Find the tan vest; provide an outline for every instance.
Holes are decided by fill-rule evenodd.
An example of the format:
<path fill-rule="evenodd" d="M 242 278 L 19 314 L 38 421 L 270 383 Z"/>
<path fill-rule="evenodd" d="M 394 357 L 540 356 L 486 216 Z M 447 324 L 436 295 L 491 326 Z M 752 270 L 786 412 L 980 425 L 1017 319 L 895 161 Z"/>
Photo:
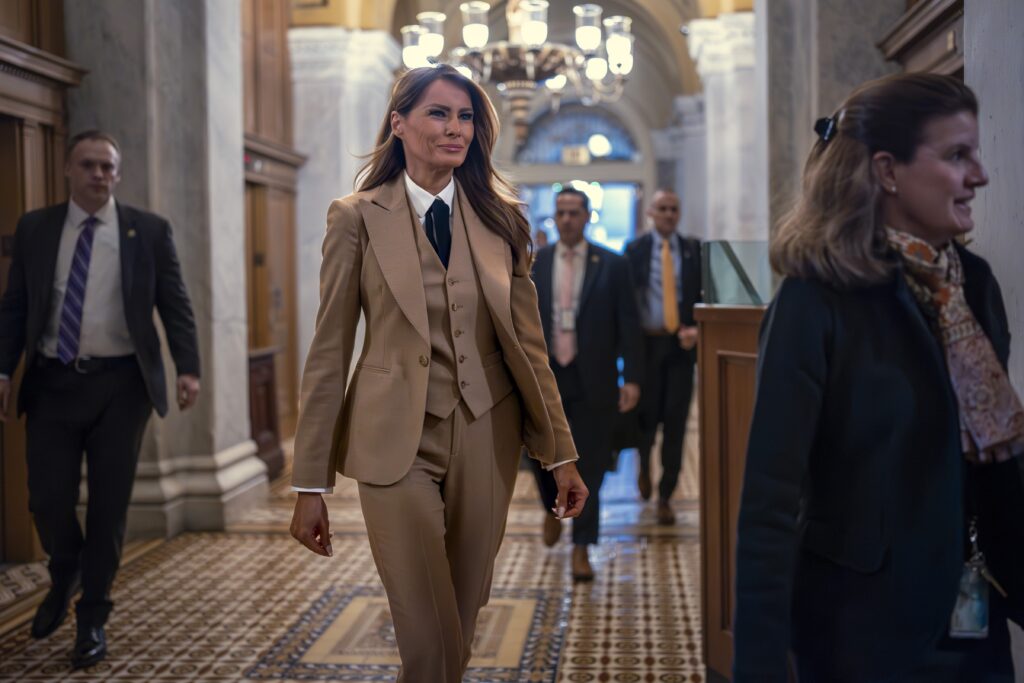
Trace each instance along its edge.
<path fill-rule="evenodd" d="M 477 277 L 460 208 L 460 197 L 456 194 L 451 218 L 452 242 L 447 272 L 411 210 L 420 260 L 430 334 L 431 354 L 426 405 L 426 412 L 441 418 L 449 417 L 461 399 L 477 419 L 514 389 L 514 384 L 505 366 L 499 341 Z"/>

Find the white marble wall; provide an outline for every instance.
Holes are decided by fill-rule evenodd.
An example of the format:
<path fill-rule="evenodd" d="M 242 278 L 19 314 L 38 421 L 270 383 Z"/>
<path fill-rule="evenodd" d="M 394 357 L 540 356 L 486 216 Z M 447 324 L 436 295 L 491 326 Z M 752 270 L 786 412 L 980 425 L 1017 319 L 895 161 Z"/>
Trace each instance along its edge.
<path fill-rule="evenodd" d="M 364 31 L 339 28 L 295 28 L 288 31 L 293 82 L 294 147 L 309 158 L 299 172 L 297 201 L 298 329 L 299 369 L 303 367 L 314 329 L 319 299 L 319 269 L 327 208 L 332 200 L 353 193 L 356 174 L 365 161 L 359 157 L 372 151 L 387 105 L 396 70 L 400 64 L 400 47 L 388 33 L 381 31 Z"/>
<path fill-rule="evenodd" d="M 183 529 L 221 528 L 266 492 L 266 472 L 249 437 L 246 302 L 244 248 L 244 181 L 242 169 L 242 121 L 241 12 L 239 4 L 214 0 L 187 0 L 171 3 L 154 0 L 67 0 L 64 6 L 68 57 L 91 70 L 80 88 L 69 93 L 69 121 L 72 132 L 92 126 L 110 131 L 121 140 L 125 178 L 117 193 L 120 200 L 168 217 L 175 231 L 175 241 L 196 318 L 202 363 L 202 389 L 198 405 L 183 415 L 174 406 L 165 420 L 152 420 L 144 442 L 129 521 L 129 533 L 171 535 Z M 165 353 L 169 386 L 173 387 L 175 376 L 171 358 Z"/>
<path fill-rule="evenodd" d="M 756 163 L 757 147 L 755 119 L 754 16 L 752 12 L 724 13 L 715 19 L 701 19 L 690 22 L 688 44 L 703 85 L 706 154 L 707 221 L 704 238 L 710 240 L 766 240 L 768 235 L 767 218 L 752 189 L 758 181 Z"/>
<path fill-rule="evenodd" d="M 757 154 L 758 182 L 769 184 L 756 192 L 762 213 L 767 212 L 772 225 L 791 206 L 799 190 L 804 162 L 814 139 L 813 125 L 816 118 L 831 115 L 850 92 L 862 82 L 888 74 L 898 69 L 898 65 L 885 60 L 876 43 L 906 10 L 906 3 L 896 0 L 758 0 L 755 20 L 756 48 L 755 82 L 752 87 L 756 94 L 757 144 L 764 146 Z"/>
<path fill-rule="evenodd" d="M 1013 340 L 1010 361 L 1010 378 L 1019 392 L 1024 392 L 1024 269 L 1021 264 L 1024 253 L 1024 194 L 1020 189 L 1024 184 L 1024 130 L 1021 125 L 1021 113 L 1024 109 L 1024 52 L 1019 47 L 1024 44 L 1024 4 L 1018 0 L 988 0 L 984 3 L 965 2 L 964 40 L 965 48 L 965 81 L 979 96 L 982 157 L 990 176 L 990 184 L 978 193 L 973 210 L 976 228 L 972 235 L 972 247 L 989 261 L 1001 286 Z M 1024 642 L 1019 649 L 1024 656 Z"/>
<path fill-rule="evenodd" d="M 662 130 L 652 131 L 653 145 L 659 163 L 672 164 L 673 189 L 680 198 L 682 214 L 678 231 L 684 234 L 703 238 L 707 231 L 706 135 L 704 111 L 704 99 L 702 94 L 676 96 L 673 105 L 672 125 Z M 665 181 L 659 178 L 659 184 Z"/>

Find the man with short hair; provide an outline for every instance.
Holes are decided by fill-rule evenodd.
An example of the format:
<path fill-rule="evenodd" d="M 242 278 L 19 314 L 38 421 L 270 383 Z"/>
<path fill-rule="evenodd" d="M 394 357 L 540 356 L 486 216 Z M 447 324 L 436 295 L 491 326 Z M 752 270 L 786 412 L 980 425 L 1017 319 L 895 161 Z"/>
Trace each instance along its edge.
<path fill-rule="evenodd" d="M 613 456 L 612 431 L 616 413 L 632 410 L 638 401 L 641 372 L 639 319 L 631 284 L 630 265 L 624 257 L 587 241 L 583 236 L 590 214 L 588 197 L 578 189 L 566 188 L 557 194 L 555 220 L 560 240 L 538 251 L 533 269 L 541 316 L 551 364 L 580 459 L 576 464 L 591 495 L 582 514 L 573 521 L 572 573 L 576 581 L 590 581 L 595 575 L 589 562 L 588 547 L 598 542 L 601 482 Z M 545 509 L 552 508 L 557 490 L 551 473 L 534 468 Z M 556 544 L 561 530 L 560 521 L 548 513 L 544 525 L 544 541 L 549 546 Z M 624 384 L 619 386 L 618 358 L 622 357 Z"/>
<path fill-rule="evenodd" d="M 77 635 L 71 661 L 75 668 L 89 667 L 106 657 L 105 623 L 111 610 L 110 589 L 119 565 L 129 504 L 142 436 L 153 408 L 162 416 L 167 412 L 166 386 L 160 341 L 153 319 L 154 308 L 159 312 L 177 371 L 176 399 L 181 411 L 193 406 L 199 391 L 199 353 L 193 314 L 182 278 L 169 224 L 164 218 L 118 203 L 112 194 L 120 178 L 120 149 L 114 137 L 94 129 L 75 136 L 69 141 L 65 169 L 71 200 L 24 214 L 16 227 L 8 285 L 0 301 L 0 421 L 6 421 L 11 395 L 11 378 L 24 351 L 25 369 L 18 398 L 18 415 L 25 414 L 29 504 L 43 548 L 48 553 L 51 586 L 32 623 L 32 637 L 45 638 L 62 624 L 70 601 L 81 585 L 83 595 L 76 605 Z M 88 505 L 84 535 L 76 515 L 83 451 L 88 465 Z"/>
<path fill-rule="evenodd" d="M 645 371 L 639 408 L 640 437 L 638 485 L 642 499 L 648 500 L 652 495 L 650 456 L 659 423 L 663 428 L 661 451 L 662 476 L 658 486 L 657 522 L 667 525 L 674 523 L 675 517 L 670 504 L 682 467 L 683 445 L 693 389 L 697 334 L 692 308 L 701 300 L 700 241 L 679 235 L 676 230 L 680 216 L 680 199 L 672 190 L 661 189 L 654 194 L 647 213 L 655 229 L 629 243 L 626 248 L 626 255 L 631 264 L 643 327 Z"/>

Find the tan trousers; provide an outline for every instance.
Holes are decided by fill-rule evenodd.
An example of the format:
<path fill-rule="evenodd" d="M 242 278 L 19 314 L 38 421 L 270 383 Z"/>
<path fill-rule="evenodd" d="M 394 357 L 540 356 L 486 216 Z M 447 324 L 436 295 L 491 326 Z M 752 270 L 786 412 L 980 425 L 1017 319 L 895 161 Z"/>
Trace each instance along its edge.
<path fill-rule="evenodd" d="M 359 494 L 373 556 L 388 597 L 402 666 L 397 683 L 460 683 L 469 661 L 478 611 L 488 602 L 495 559 L 502 539 L 517 472 L 521 440 L 521 419 L 518 393 L 512 392 L 476 421 L 462 401 L 445 420 L 426 414 L 419 450 L 410 471 L 394 485 L 381 486 L 359 483 Z"/>

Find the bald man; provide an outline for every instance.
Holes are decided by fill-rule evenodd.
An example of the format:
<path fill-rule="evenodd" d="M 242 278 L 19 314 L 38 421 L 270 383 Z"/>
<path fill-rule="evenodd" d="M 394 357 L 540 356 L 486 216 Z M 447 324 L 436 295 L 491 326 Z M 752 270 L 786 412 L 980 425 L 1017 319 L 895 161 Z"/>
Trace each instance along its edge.
<path fill-rule="evenodd" d="M 662 426 L 663 434 L 661 453 L 662 476 L 658 486 L 658 523 L 667 525 L 674 523 L 675 517 L 669 502 L 676 487 L 682 466 L 683 444 L 693 387 L 696 354 L 697 328 L 693 316 L 694 305 L 701 300 L 700 241 L 677 234 L 680 212 L 680 198 L 671 190 L 662 189 L 655 193 L 647 213 L 655 229 L 628 243 L 625 253 L 630 262 L 644 331 L 645 369 L 639 408 L 640 438 L 638 487 L 642 498 L 646 500 L 652 496 L 650 457 L 658 426 Z"/>

